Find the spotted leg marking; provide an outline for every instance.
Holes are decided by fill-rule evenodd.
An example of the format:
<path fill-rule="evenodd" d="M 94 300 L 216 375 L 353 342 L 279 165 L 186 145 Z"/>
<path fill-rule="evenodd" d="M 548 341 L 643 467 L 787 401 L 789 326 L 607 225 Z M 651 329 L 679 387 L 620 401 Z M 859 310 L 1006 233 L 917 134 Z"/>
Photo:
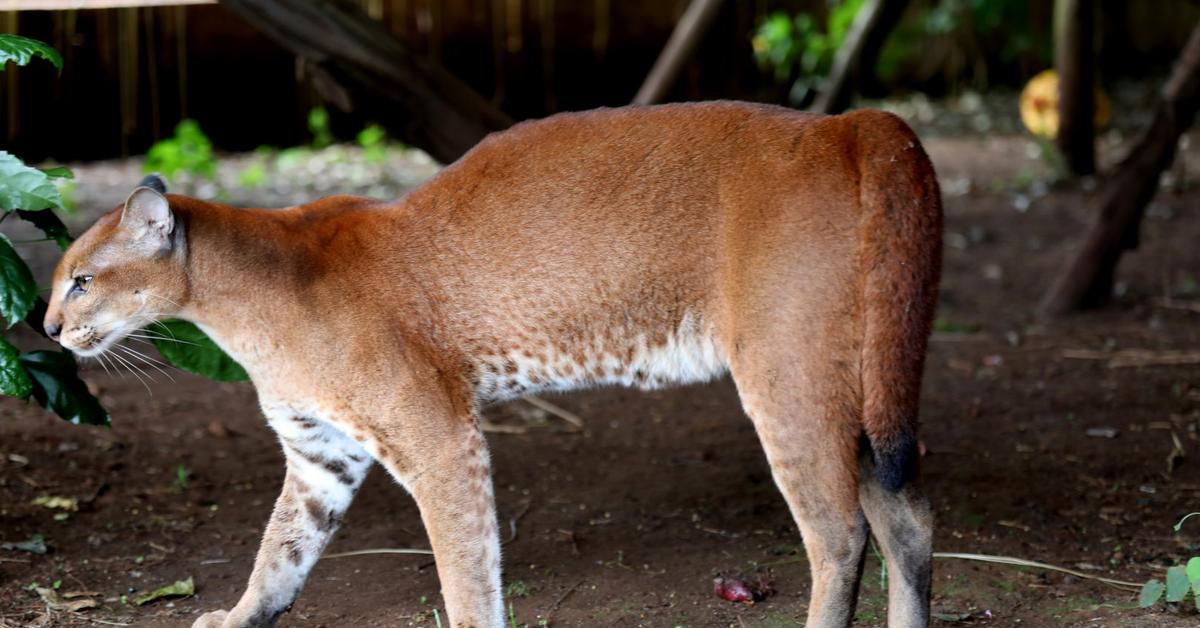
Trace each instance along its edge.
<path fill-rule="evenodd" d="M 310 571 L 335 531 L 372 463 L 370 455 L 355 441 L 328 423 L 300 417 L 271 420 L 283 444 L 287 463 L 287 473 L 283 488 L 265 531 L 247 588 L 239 602 L 232 610 L 204 614 L 193 624 L 193 628 L 256 628 L 273 626 L 281 614 L 288 609 L 299 593 Z"/>

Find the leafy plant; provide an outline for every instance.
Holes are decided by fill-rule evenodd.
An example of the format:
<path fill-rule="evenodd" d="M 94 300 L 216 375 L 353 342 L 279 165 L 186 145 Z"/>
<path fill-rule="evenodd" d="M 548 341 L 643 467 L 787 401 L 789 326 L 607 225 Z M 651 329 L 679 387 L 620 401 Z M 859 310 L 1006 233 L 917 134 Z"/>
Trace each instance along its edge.
<path fill-rule="evenodd" d="M 387 140 L 386 131 L 379 125 L 373 124 L 366 127 L 357 134 L 357 142 L 363 149 L 363 156 L 366 161 L 377 163 L 383 161 L 386 157 L 386 144 Z"/>
<path fill-rule="evenodd" d="M 48 410 L 73 423 L 108 425 L 110 416 L 80 378 L 74 355 L 65 350 L 23 352 L 0 334 L 0 394 L 34 400 Z M 65 201 L 54 179 L 72 179 L 72 172 L 60 167 L 41 169 L 30 167 L 6 151 L 0 151 L 0 222 L 14 216 L 33 225 L 65 251 L 73 240 L 55 210 L 64 210 Z M 155 343 L 162 354 L 181 368 L 227 382 L 246 378 L 246 373 L 195 326 L 177 321 L 165 321 Z M 8 237 L 0 233 L 0 314 L 5 332 L 22 320 L 40 334 L 47 305 L 38 295 L 38 288 L 29 268 Z M 211 178 L 216 172 L 211 144 L 194 121 L 180 122 L 175 137 L 154 146 L 146 166 L 164 172 L 186 172 Z M 39 57 L 61 69 L 61 59 L 56 51 L 42 43 L 13 35 L 0 34 L 0 72 L 10 61 L 22 66 Z"/>
<path fill-rule="evenodd" d="M 190 472 L 184 464 L 181 463 L 176 466 L 174 485 L 176 489 L 183 490 L 187 488 Z"/>
<path fill-rule="evenodd" d="M 185 119 L 176 124 L 174 136 L 155 143 L 148 151 L 143 166 L 145 173 L 156 172 L 168 177 L 185 174 L 195 178 L 213 180 L 216 175 L 216 161 L 211 140 L 205 135 L 197 121 L 190 119 Z"/>
<path fill-rule="evenodd" d="M 1190 594 L 1198 610 L 1200 607 L 1200 556 L 1194 556 L 1189 559 L 1185 565 L 1176 565 L 1168 568 L 1164 582 L 1157 579 L 1151 579 L 1144 584 L 1139 594 L 1138 606 L 1144 608 L 1153 606 L 1163 599 L 1169 603 L 1178 603 L 1184 601 Z M 1183 523 L 1193 516 L 1200 516 L 1200 512 L 1192 512 L 1183 517 L 1173 528 L 1176 533 L 1180 532 Z"/>
<path fill-rule="evenodd" d="M 235 361 L 227 355 L 206 335 L 193 324 L 177 320 L 168 320 L 155 324 L 154 345 L 167 360 L 180 369 L 220 381 L 244 381 L 249 378 L 243 368 Z"/>
<path fill-rule="evenodd" d="M 330 125 L 330 118 L 327 110 L 323 107 L 316 107 L 309 112 L 307 122 L 309 130 L 313 137 L 312 144 L 312 148 L 319 149 L 324 148 L 333 144 L 334 140 Z"/>
<path fill-rule="evenodd" d="M 823 31 L 811 15 L 803 13 L 791 16 L 781 11 L 773 13 L 758 28 L 752 40 L 753 51 L 760 68 L 772 71 L 777 83 L 784 84 L 791 82 L 788 99 L 793 106 L 806 105 L 815 95 L 816 89 L 830 70 L 835 53 L 842 43 L 856 15 L 863 4 L 863 0 L 841 0 L 832 5 Z"/>
<path fill-rule="evenodd" d="M 0 72 L 10 60 L 19 66 L 24 66 L 31 62 L 35 56 L 49 61 L 58 71 L 62 70 L 62 58 L 56 50 L 42 42 L 12 34 L 1 34 L 0 39 Z"/>
<path fill-rule="evenodd" d="M 74 423 L 108 424 L 109 416 L 78 376 L 78 369 L 71 354 L 65 351 L 46 351 L 22 352 L 5 337 L 0 336 L 0 393 L 24 399 L 34 399 L 45 408 Z M 37 169 L 26 165 L 19 158 L 0 150 L 0 222 L 14 216 L 32 224 L 44 233 L 48 241 L 54 241 L 64 250 L 72 241 L 65 226 L 52 210 L 63 208 L 64 202 L 53 179 L 71 178 L 71 172 L 64 168 Z M 39 333 L 46 305 L 38 296 L 38 289 L 29 268 L 6 235 L 0 234 L 0 312 L 6 331 L 23 320 Z M 61 56 L 52 48 L 40 42 L 11 34 L 0 34 L 0 72 L 11 62 L 21 67 L 38 58 L 45 59 L 61 71 Z"/>

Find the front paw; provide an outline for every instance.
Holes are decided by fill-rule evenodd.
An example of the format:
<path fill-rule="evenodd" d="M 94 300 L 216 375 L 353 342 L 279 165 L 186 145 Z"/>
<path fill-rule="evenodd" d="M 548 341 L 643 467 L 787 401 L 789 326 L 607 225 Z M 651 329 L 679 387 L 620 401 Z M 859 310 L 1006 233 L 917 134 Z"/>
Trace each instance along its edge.
<path fill-rule="evenodd" d="M 223 610 L 206 613 L 201 616 L 192 624 L 192 628 L 221 628 L 226 625 L 225 623 L 230 612 Z"/>

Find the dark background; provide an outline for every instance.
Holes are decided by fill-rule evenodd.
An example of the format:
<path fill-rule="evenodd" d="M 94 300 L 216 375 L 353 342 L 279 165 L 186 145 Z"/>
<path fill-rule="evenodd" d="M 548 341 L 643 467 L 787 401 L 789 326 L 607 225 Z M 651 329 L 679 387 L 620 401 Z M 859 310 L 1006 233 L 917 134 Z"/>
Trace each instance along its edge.
<path fill-rule="evenodd" d="M 88 10 L 0 12 L 0 30 L 48 41 L 63 53 L 65 64 L 61 77 L 45 62 L 0 72 L 0 147 L 32 160 L 86 160 L 142 153 L 155 140 L 169 135 L 180 118 L 195 117 L 220 150 L 247 150 L 262 145 L 288 146 L 306 142 L 306 113 L 320 101 L 293 56 L 220 5 L 206 5 Z M 405 40 L 414 50 L 439 62 L 516 119 L 629 102 L 685 8 L 686 1 L 596 0 L 367 0 L 359 4 Z M 909 38 L 903 61 L 893 75 L 865 87 L 875 96 L 921 90 L 935 95 L 975 88 L 1017 87 L 1049 64 L 1052 2 L 1009 2 L 998 22 L 974 24 L 939 37 Z M 820 21 L 828 10 L 826 0 L 729 0 L 670 96 L 671 100 L 729 98 L 783 102 L 787 91 L 755 65 L 750 40 L 756 25 L 773 11 L 810 12 Z M 1200 4 L 1180 0 L 1116 1 L 1099 1 L 1097 49 L 1103 82 L 1164 76 L 1200 12 Z M 974 0 L 913 0 L 905 17 L 909 25 L 926 18 L 931 6 L 969 6 Z M 334 131 L 346 138 L 369 121 L 334 112 Z"/>

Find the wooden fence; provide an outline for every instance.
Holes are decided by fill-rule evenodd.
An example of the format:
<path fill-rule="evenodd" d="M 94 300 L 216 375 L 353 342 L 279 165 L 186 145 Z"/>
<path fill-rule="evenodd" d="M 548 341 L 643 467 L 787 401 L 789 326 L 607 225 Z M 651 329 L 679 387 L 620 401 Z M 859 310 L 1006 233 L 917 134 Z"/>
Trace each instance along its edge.
<path fill-rule="evenodd" d="M 169 135 L 177 120 L 195 117 L 220 149 L 249 149 L 265 144 L 284 146 L 304 142 L 306 114 L 319 100 L 292 56 L 218 4 L 194 0 L 0 0 L 0 32 L 13 32 L 47 41 L 63 53 L 65 67 L 61 75 L 44 63 L 0 72 L 0 149 L 13 150 L 31 159 L 90 159 L 140 153 L 154 140 Z M 629 103 L 686 5 L 686 0 L 358 0 L 362 7 L 416 49 L 438 61 L 515 118 L 537 117 L 556 111 Z M 827 9 L 827 0 L 729 0 L 671 94 L 671 99 L 732 98 L 779 100 L 782 92 L 754 64 L 749 39 L 757 23 L 772 10 L 809 11 L 821 17 Z M 1117 32 L 1104 37 L 1111 58 L 1144 59 L 1126 52 L 1168 48 L 1185 39 L 1196 6 L 1181 0 L 1127 3 L 1103 2 L 1124 21 L 1104 27 Z M 335 130 L 346 136 L 366 123 L 354 116 L 334 115 Z M 1033 32 L 1048 32 L 1049 11 L 1033 10 Z M 1037 60 L 1025 59 L 1019 73 L 1040 69 Z M 916 8 L 934 0 L 913 0 Z"/>

